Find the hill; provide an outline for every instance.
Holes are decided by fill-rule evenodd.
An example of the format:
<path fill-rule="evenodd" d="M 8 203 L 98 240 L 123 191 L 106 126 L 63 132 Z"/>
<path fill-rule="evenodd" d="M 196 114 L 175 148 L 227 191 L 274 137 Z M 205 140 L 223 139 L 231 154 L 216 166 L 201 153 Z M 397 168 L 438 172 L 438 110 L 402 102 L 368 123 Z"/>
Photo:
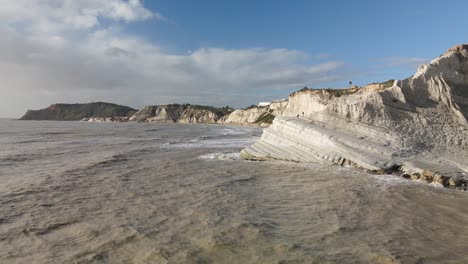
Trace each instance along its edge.
<path fill-rule="evenodd" d="M 76 121 L 84 119 L 82 118 L 101 117 L 131 117 L 137 110 L 130 107 L 110 103 L 100 102 L 92 102 L 94 103 L 76 104 L 53 104 L 46 108 L 38 110 L 28 110 L 24 116 L 19 119 L 22 120 L 47 120 L 70 121 Z"/>

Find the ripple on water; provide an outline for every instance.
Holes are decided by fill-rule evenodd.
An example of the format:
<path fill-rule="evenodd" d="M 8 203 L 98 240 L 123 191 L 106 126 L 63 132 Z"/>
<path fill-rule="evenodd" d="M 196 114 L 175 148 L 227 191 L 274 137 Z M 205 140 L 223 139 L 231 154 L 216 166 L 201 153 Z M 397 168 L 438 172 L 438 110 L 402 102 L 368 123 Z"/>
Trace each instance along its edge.
<path fill-rule="evenodd" d="M 0 174 L 9 174 L 13 180 L 7 186 L 4 175 L 0 184 L 0 262 L 7 263 L 370 263 L 468 263 L 466 243 L 468 239 L 468 194 L 435 188 L 394 177 L 375 176 L 348 168 L 274 161 L 264 162 L 247 162 L 238 160 L 238 150 L 255 139 L 250 129 L 215 126 L 184 126 L 168 125 L 149 126 L 138 124 L 126 127 L 120 126 L 111 130 L 87 124 L 73 123 L 73 133 L 78 137 L 75 144 L 65 144 L 71 140 L 66 134 L 55 134 L 53 143 L 18 144 L 1 155 L 12 159 L 8 168 L 0 167 Z M 24 134 L 35 129 L 34 125 L 42 123 L 22 123 L 30 128 L 17 132 L 19 138 L 9 138 L 10 142 L 24 138 Z M 40 153 L 40 157 L 16 155 Z M 164 143 L 175 152 L 159 147 Z M 54 130 L 63 124 L 54 122 Z M 226 158 L 229 162 L 219 161 Z"/>

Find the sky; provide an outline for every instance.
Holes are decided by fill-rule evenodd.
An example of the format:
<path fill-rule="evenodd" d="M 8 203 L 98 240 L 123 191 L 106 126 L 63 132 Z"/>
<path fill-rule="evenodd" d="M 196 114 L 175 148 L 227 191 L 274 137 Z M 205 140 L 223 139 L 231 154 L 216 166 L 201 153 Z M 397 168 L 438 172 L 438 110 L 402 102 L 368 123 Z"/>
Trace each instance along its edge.
<path fill-rule="evenodd" d="M 349 80 L 358 85 L 410 77 L 419 66 L 442 54 L 453 45 L 468 42 L 468 36 L 466 32 L 468 0 L 430 1 L 333 0 L 323 1 L 292 0 L 286 1 L 265 0 L 235 1 L 203 0 L 16 0 L 0 0 L 0 117 L 18 118 L 28 109 L 40 109 L 54 103 L 83 103 L 97 101 L 113 102 L 138 108 L 148 105 L 171 103 L 185 103 L 223 106 L 244 107 L 259 102 L 287 98 L 288 94 L 305 86 L 316 88 L 347 88 Z"/>

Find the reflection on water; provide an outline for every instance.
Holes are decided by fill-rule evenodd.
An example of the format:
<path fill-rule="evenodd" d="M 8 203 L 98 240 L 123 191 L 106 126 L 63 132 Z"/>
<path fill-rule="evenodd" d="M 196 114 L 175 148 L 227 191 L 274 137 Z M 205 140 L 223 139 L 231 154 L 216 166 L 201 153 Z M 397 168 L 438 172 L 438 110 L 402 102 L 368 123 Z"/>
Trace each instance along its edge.
<path fill-rule="evenodd" d="M 0 125 L 0 263 L 468 263 L 468 194 L 411 182 L 388 176 L 374 176 L 350 169 L 320 165 L 277 162 L 251 162 L 239 160 L 236 154 L 242 147 L 252 143 L 261 133 L 260 129 L 237 127 L 190 125 L 116 124 L 68 122 L 26 122 L 1 120 Z"/>

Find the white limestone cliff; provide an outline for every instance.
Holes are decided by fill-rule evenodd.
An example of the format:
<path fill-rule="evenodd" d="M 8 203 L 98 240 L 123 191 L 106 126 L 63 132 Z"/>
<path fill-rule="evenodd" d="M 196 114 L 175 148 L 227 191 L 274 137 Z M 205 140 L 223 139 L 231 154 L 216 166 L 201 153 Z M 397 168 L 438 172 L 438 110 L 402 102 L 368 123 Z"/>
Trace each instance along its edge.
<path fill-rule="evenodd" d="M 163 105 L 147 106 L 134 114 L 129 121 L 162 123 L 210 123 L 214 124 L 219 120 L 233 111 L 234 110 L 228 107 L 220 108 L 206 106 L 183 104 L 171 104 L 167 105 Z"/>
<path fill-rule="evenodd" d="M 183 123 L 187 124 L 192 123 L 200 123 L 213 124 L 215 123 L 224 116 L 223 114 L 215 112 L 210 110 L 198 109 L 186 109 L 182 114 L 177 121 L 179 123 Z"/>
<path fill-rule="evenodd" d="M 281 115 L 284 109 L 287 104 L 287 100 L 280 100 L 259 106 L 252 106 L 248 108 L 235 110 L 224 119 L 220 120 L 219 123 L 227 124 L 250 125 L 256 125 L 264 127 L 271 125 L 271 122 L 275 116 Z"/>
<path fill-rule="evenodd" d="M 468 45 L 461 45 L 453 48 L 427 65 L 421 66 L 415 75 L 405 80 L 369 85 L 365 87 L 339 90 L 315 90 L 305 89 L 290 95 L 286 105 L 275 111 L 279 117 L 274 118 L 273 125 L 265 130 L 260 140 L 240 153 L 243 158 L 256 160 L 277 159 L 307 162 L 326 162 L 341 165 L 351 165 L 375 171 L 396 169 L 412 174 L 428 171 L 445 175 L 455 180 L 466 178 L 468 174 Z"/>
<path fill-rule="evenodd" d="M 147 122 L 170 123 L 175 123 L 179 117 L 185 109 L 182 105 L 172 104 L 174 105 L 165 105 L 147 106 L 135 113 L 130 119 L 130 121 Z"/>

